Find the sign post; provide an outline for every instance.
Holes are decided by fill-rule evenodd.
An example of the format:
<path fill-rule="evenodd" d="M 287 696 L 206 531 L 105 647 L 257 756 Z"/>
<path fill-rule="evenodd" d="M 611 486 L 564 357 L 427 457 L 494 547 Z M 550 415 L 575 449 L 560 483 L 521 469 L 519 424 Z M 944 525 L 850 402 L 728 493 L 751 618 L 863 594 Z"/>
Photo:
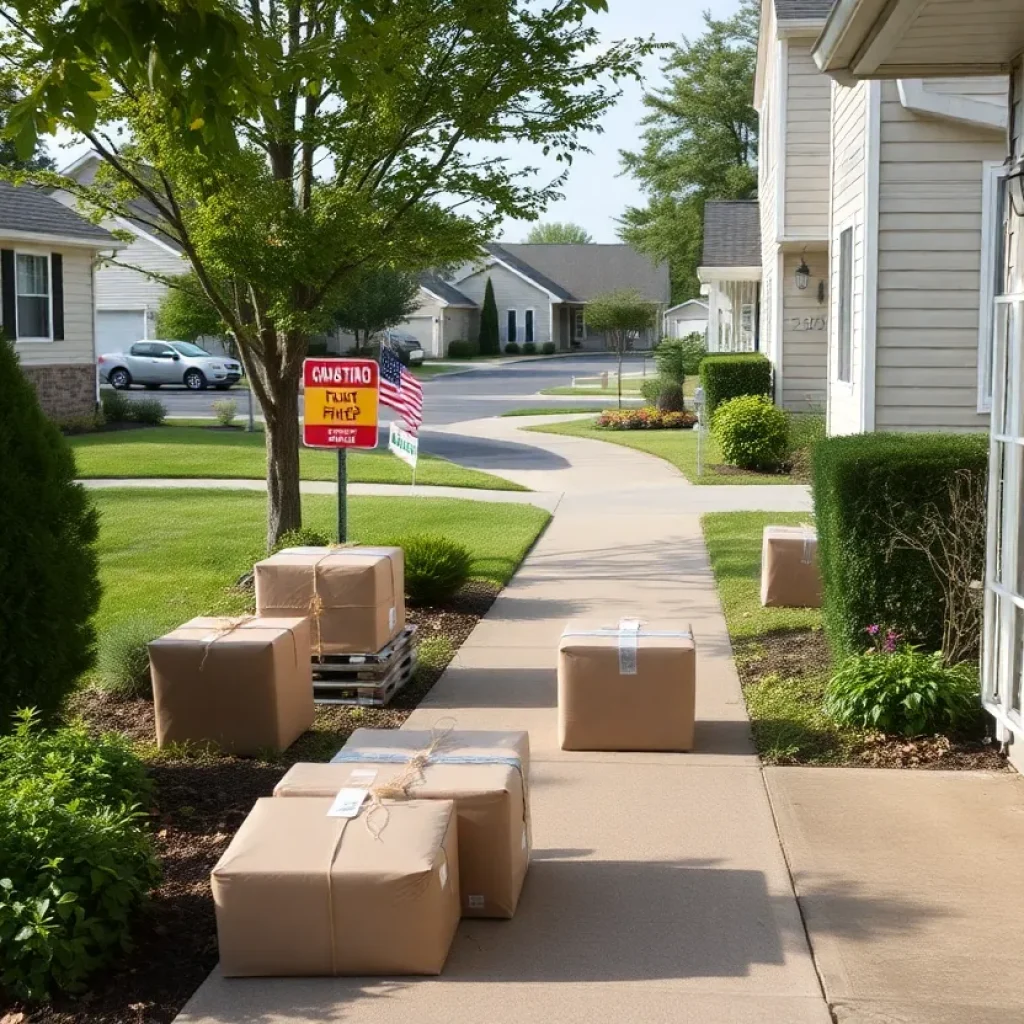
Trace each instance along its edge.
<path fill-rule="evenodd" d="M 376 449 L 378 442 L 379 368 L 373 359 L 306 359 L 304 363 L 304 407 L 303 440 L 307 447 L 336 449 L 338 453 L 337 479 L 338 493 L 338 541 L 343 544 L 347 539 L 347 449 Z"/>

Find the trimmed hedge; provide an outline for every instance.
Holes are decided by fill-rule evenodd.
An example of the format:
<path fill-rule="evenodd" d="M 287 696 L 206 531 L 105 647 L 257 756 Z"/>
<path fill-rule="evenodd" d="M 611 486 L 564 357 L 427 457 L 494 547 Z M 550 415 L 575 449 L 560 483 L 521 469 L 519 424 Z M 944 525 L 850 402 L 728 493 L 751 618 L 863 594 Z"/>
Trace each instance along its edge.
<path fill-rule="evenodd" d="M 748 395 L 759 395 L 772 396 L 772 364 L 762 353 L 717 353 L 704 357 L 700 364 L 700 382 L 704 391 L 705 413 L 710 420 L 718 406 L 733 398 Z"/>
<path fill-rule="evenodd" d="M 874 434 L 827 438 L 815 444 L 812 456 L 812 484 L 819 545 L 819 563 L 823 577 L 824 627 L 831 650 L 837 658 L 863 651 L 866 627 L 878 622 L 931 652 L 942 648 L 944 597 L 923 553 L 891 545 L 891 524 L 894 518 L 905 532 L 915 534 L 929 506 L 942 512 L 949 508 L 949 487 L 958 472 L 969 471 L 983 488 L 987 474 L 988 444 L 985 435 L 909 434 Z M 978 521 L 976 541 L 984 551 L 985 522 Z"/>

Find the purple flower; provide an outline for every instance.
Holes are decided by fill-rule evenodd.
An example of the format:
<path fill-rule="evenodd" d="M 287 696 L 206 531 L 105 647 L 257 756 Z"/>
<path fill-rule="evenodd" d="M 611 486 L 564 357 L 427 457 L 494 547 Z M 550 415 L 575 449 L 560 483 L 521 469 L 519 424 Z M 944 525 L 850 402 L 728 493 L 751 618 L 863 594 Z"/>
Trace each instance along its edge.
<path fill-rule="evenodd" d="M 868 635 L 873 636 L 877 636 L 880 631 L 880 626 L 876 624 L 867 626 L 865 631 Z"/>
<path fill-rule="evenodd" d="M 900 635 L 893 630 L 889 630 L 886 635 L 884 643 L 884 651 L 887 653 L 894 653 L 897 648 L 897 644 L 900 639 Z"/>

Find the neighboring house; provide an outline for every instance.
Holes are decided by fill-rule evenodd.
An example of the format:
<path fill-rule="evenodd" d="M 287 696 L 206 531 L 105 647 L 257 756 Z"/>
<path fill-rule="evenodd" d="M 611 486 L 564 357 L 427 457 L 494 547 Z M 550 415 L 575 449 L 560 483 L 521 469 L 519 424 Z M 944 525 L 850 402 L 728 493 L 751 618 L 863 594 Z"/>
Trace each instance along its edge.
<path fill-rule="evenodd" d="M 656 264 L 626 244 L 490 244 L 486 245 L 482 259 L 457 271 L 451 284 L 478 306 L 482 306 L 488 277 L 492 281 L 498 311 L 501 344 L 533 342 L 539 346 L 552 341 L 562 352 L 571 349 L 602 350 L 608 347 L 605 337 L 588 332 L 584 315 L 587 303 L 598 295 L 619 290 L 636 290 L 657 307 L 656 325 L 634 341 L 636 348 L 649 348 L 659 340 L 661 317 L 670 300 L 670 284 L 667 264 Z"/>
<path fill-rule="evenodd" d="M 667 309 L 663 321 L 663 332 L 665 336 L 673 338 L 684 338 L 695 333 L 705 337 L 707 332 L 709 311 L 707 303 L 700 300 L 692 299 Z"/>
<path fill-rule="evenodd" d="M 923 177 L 915 166 L 906 180 L 892 168 L 877 175 L 879 189 L 894 179 L 903 183 L 898 198 L 889 191 L 883 211 L 916 218 L 915 223 L 934 232 L 917 244 L 936 260 L 936 270 L 919 278 L 932 286 L 928 297 L 940 329 L 920 328 L 936 338 L 948 337 L 941 324 L 955 318 L 958 307 L 948 299 L 944 284 L 948 276 L 953 296 L 961 295 L 958 278 L 981 267 L 997 279 L 998 296 L 980 315 L 996 322 L 994 357 L 978 377 L 984 380 L 989 364 L 993 384 L 988 522 L 988 560 L 985 583 L 985 632 L 982 665 L 982 700 L 997 723 L 997 739 L 1011 741 L 1010 760 L 1024 771 L 1024 421 L 1024 188 L 1024 2 L 1017 0 L 841 0 L 831 15 L 813 52 L 817 65 L 838 81 L 848 102 L 880 122 L 896 86 L 868 81 L 912 75 L 927 86 L 925 100 L 951 114 L 977 120 L 977 102 L 988 104 L 995 98 L 984 80 L 1010 72 L 1008 88 L 1001 97 L 1009 126 L 1004 186 L 992 175 L 987 179 L 1004 202 L 961 189 L 965 183 L 942 176 Z M 977 233 L 959 226 L 972 224 L 954 204 L 973 202 L 972 211 L 979 213 L 986 197 L 1001 214 L 998 249 L 974 249 Z M 948 101 L 950 76 L 977 76 L 981 100 L 962 87 Z M 892 273 L 907 274 L 878 255 L 879 280 Z M 960 271 L 957 259 L 971 266 Z"/>
<path fill-rule="evenodd" d="M 418 310 L 405 323 L 404 328 L 418 338 L 427 356 L 437 358 L 444 357 L 447 353 L 449 343 L 454 340 L 476 340 L 479 333 L 479 308 L 476 303 L 437 275 L 423 274 L 420 278 L 420 301 Z"/>
<path fill-rule="evenodd" d="M 760 118 L 759 180 L 762 286 L 760 346 L 774 365 L 776 401 L 786 408 L 804 411 L 825 406 L 827 377 L 830 180 L 830 110 L 831 82 L 816 68 L 810 52 L 831 6 L 831 0 L 763 0 L 756 72 L 754 103 Z"/>
<path fill-rule="evenodd" d="M 708 306 L 708 351 L 713 352 L 733 352 L 759 350 L 759 305 L 761 300 L 762 252 L 758 201 L 745 201 L 710 201 L 705 204 L 703 253 L 698 275 Z"/>
<path fill-rule="evenodd" d="M 4 335 L 13 340 L 23 369 L 36 388 L 44 411 L 53 419 L 64 420 L 93 415 L 97 400 L 94 270 L 98 254 L 119 247 L 109 232 L 89 222 L 39 190 L 0 182 L 0 314 Z"/>
<path fill-rule="evenodd" d="M 118 253 L 118 261 L 126 266 L 101 265 L 96 272 L 97 331 L 98 347 L 101 352 L 122 351 L 136 341 L 156 337 L 156 314 L 168 287 L 145 272 L 166 276 L 177 276 L 188 272 L 190 265 L 179 246 L 171 239 L 143 221 L 153 222 L 159 218 L 144 200 L 134 204 L 138 218 L 107 217 L 101 222 L 103 227 L 111 231 L 131 232 L 135 239 Z M 87 153 L 62 171 L 64 175 L 87 185 L 93 181 L 103 160 L 94 153 Z M 53 198 L 72 208 L 76 205 L 75 197 L 59 191 Z"/>

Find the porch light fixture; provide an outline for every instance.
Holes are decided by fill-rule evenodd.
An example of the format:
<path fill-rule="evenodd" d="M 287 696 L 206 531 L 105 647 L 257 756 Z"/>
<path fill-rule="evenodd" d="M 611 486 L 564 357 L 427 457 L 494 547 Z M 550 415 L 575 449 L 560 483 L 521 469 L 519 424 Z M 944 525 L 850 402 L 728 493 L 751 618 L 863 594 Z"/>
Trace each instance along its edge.
<path fill-rule="evenodd" d="M 811 274 L 810 269 L 807 265 L 804 257 L 802 254 L 800 266 L 796 270 L 795 278 L 797 288 L 802 291 L 807 289 L 810 281 Z"/>
<path fill-rule="evenodd" d="M 1024 217 L 1024 157 L 1011 164 L 1006 177 L 1007 189 L 1014 212 L 1017 217 Z"/>

